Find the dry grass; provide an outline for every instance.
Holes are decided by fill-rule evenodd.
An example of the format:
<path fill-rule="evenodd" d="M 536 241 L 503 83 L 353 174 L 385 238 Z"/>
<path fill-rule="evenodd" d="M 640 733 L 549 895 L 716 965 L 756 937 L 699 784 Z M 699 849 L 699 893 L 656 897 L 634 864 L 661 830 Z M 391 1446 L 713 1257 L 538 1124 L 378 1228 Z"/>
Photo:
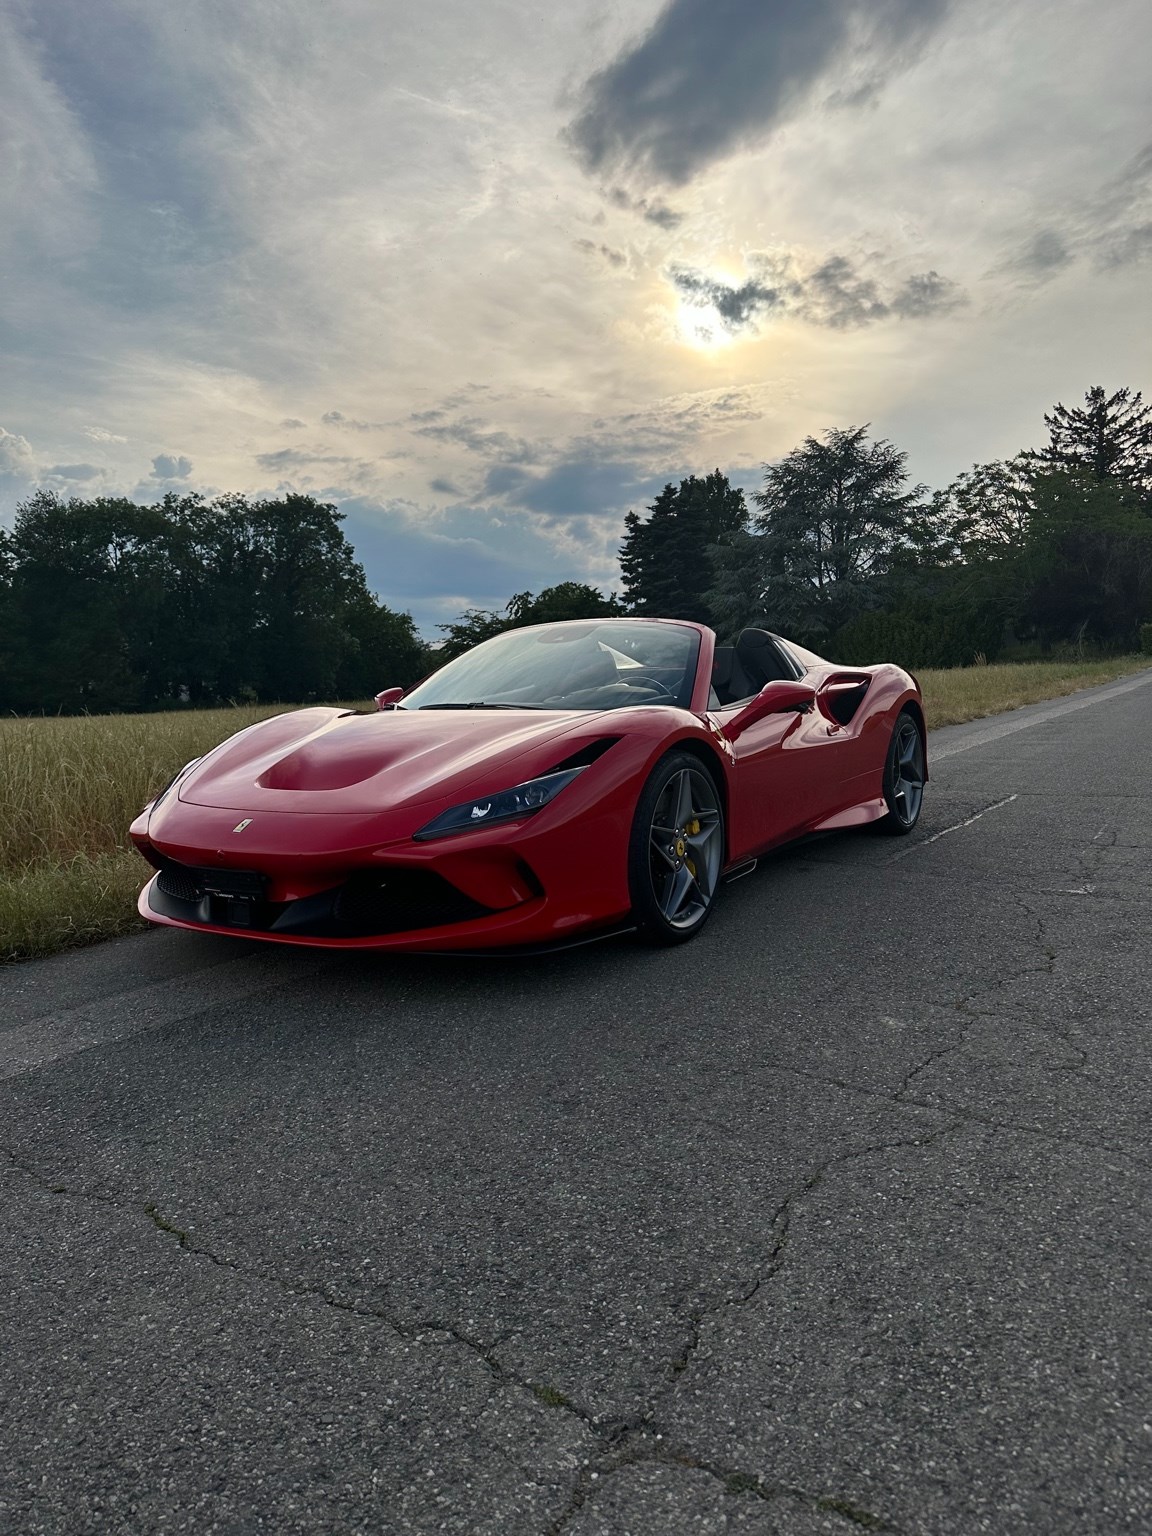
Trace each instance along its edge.
<path fill-rule="evenodd" d="M 234 732 L 281 709 L 282 705 L 145 715 L 0 720 L 0 961 L 26 958 L 128 932 L 140 926 L 134 899 L 148 874 L 147 867 L 128 842 L 127 826 L 147 801 L 182 766 Z"/>
<path fill-rule="evenodd" d="M 127 826 L 144 804 L 182 765 L 241 728 L 281 710 L 279 705 L 147 715 L 0 720 L 0 961 L 29 958 L 128 932 L 143 926 L 135 911 L 135 897 L 147 876 L 148 868 L 127 842 Z M 941 727 L 1073 692 L 1148 667 L 1148 657 L 1126 657 L 1106 661 L 999 665 L 921 673 L 930 727 Z"/>
<path fill-rule="evenodd" d="M 1034 662 L 999 664 L 956 669 L 925 671 L 917 674 L 924 696 L 929 729 L 963 722 L 1079 691 L 1150 667 L 1150 659 L 1145 656 L 1133 655 L 1092 661 Z"/>

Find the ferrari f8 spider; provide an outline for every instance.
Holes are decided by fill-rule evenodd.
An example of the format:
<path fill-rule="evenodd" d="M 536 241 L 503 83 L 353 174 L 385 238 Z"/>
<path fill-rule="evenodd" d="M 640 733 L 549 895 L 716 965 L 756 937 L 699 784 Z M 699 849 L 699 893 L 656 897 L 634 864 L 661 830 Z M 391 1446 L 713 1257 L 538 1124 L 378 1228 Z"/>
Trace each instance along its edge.
<path fill-rule="evenodd" d="M 917 681 L 895 665 L 841 668 L 765 630 L 746 629 L 730 647 L 702 625 L 665 619 L 610 618 L 508 630 L 449 662 L 411 690 L 387 689 L 372 712 L 312 706 L 279 715 L 243 730 L 182 769 L 133 822 L 131 839 L 156 871 L 140 897 L 140 912 L 152 922 L 284 943 L 422 951 L 548 948 L 629 928 L 656 945 L 680 943 L 697 935 L 712 913 L 722 882 L 780 844 L 803 835 L 873 823 L 897 835 L 913 830 L 927 779 L 924 709 Z"/>

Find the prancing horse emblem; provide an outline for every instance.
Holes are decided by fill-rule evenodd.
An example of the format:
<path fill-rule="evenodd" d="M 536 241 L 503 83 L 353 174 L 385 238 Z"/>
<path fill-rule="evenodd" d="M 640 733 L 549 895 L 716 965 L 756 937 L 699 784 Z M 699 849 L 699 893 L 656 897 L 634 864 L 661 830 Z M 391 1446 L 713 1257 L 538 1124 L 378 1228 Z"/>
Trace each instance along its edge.
<path fill-rule="evenodd" d="M 251 823 L 251 818 L 246 818 L 238 823 L 233 829 L 234 833 L 242 833 Z"/>

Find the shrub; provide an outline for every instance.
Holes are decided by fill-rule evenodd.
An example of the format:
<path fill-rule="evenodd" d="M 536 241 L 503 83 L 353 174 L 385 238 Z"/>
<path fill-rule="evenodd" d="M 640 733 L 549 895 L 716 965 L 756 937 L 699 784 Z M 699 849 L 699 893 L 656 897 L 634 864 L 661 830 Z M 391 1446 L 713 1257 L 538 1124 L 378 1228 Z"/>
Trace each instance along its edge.
<path fill-rule="evenodd" d="M 1144 623 L 1139 628 L 1140 649 L 1143 654 L 1152 655 L 1152 623 Z"/>
<path fill-rule="evenodd" d="M 864 614 L 838 632 L 830 647 L 831 659 L 851 665 L 863 665 L 887 660 L 908 668 L 948 668 L 995 661 L 1001 648 L 1003 627 L 999 616 L 983 610 L 963 610 L 926 603 L 895 611 Z"/>

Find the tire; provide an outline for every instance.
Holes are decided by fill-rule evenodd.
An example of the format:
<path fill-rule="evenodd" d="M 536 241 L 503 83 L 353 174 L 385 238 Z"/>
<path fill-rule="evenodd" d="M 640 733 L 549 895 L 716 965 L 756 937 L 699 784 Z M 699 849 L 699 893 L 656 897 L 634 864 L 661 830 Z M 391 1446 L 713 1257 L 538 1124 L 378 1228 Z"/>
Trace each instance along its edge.
<path fill-rule="evenodd" d="M 696 755 L 674 750 L 656 764 L 640 795 L 632 827 L 629 849 L 629 881 L 633 915 L 641 941 L 658 947 L 685 943 L 701 931 L 714 909 L 724 862 L 725 836 L 723 805 L 714 776 Z"/>
<path fill-rule="evenodd" d="M 878 823 L 878 829 L 890 835 L 901 836 L 909 834 L 916 826 L 922 809 L 925 778 L 925 762 L 924 743 L 917 720 L 910 710 L 903 709 L 897 719 L 885 761 L 883 793 L 888 812 Z"/>

